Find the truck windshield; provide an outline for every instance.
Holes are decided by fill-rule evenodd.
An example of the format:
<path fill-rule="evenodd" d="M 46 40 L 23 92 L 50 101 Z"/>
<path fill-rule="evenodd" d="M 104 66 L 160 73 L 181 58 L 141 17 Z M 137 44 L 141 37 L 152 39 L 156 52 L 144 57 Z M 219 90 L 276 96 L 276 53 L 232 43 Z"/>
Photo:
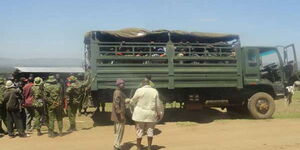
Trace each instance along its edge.
<path fill-rule="evenodd" d="M 260 51 L 260 56 L 261 62 L 260 69 L 262 77 L 263 78 L 270 80 L 271 82 L 280 81 L 281 77 L 279 73 L 278 73 L 280 66 L 280 61 L 278 55 L 277 50 L 269 49 L 265 49 Z"/>
<path fill-rule="evenodd" d="M 262 67 L 270 65 L 279 65 L 280 63 L 276 50 L 267 50 L 269 51 L 264 51 L 260 52 L 260 56 L 262 64 Z"/>

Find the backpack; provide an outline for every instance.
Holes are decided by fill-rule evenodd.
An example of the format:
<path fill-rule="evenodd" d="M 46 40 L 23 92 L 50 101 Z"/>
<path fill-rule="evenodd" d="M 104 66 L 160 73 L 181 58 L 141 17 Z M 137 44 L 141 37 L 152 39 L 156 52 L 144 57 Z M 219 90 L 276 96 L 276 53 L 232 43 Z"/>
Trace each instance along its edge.
<path fill-rule="evenodd" d="M 33 103 L 33 97 L 34 96 L 30 95 L 24 100 L 24 102 L 23 106 L 26 107 L 31 107 Z M 28 87 L 31 92 L 32 92 L 32 89 L 33 85 Z"/>
<path fill-rule="evenodd" d="M 33 101 L 32 106 L 37 107 L 35 108 L 42 107 L 44 106 L 43 93 L 40 86 L 33 86 L 32 89 L 33 96 L 32 97 L 33 100 L 31 101 Z"/>
<path fill-rule="evenodd" d="M 30 96 L 26 99 L 25 99 L 24 103 L 24 107 L 31 107 L 33 103 L 33 96 Z"/>

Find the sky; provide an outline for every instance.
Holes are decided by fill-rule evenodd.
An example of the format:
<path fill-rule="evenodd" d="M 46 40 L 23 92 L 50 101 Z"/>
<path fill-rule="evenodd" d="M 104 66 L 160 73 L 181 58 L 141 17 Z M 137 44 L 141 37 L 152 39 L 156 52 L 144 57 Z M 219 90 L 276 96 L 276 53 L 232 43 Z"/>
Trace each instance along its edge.
<path fill-rule="evenodd" d="M 151 30 L 162 29 L 207 32 L 214 32 L 239 34 L 243 46 L 268 46 L 287 45 L 291 43 L 295 44 L 300 59 L 300 0 L 125 0 L 28 0 L 0 0 L 0 57 L 13 58 L 83 58 L 83 41 L 85 33 L 92 30 L 116 30 L 124 28 L 133 27 L 143 28 Z"/>

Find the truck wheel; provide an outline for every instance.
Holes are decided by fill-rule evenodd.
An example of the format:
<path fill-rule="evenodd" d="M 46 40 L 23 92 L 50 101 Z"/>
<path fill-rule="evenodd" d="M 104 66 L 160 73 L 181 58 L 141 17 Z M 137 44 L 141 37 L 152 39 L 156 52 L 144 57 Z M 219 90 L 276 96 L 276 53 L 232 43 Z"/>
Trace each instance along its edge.
<path fill-rule="evenodd" d="M 275 104 L 273 98 L 269 94 L 262 92 L 260 92 L 255 94 L 251 97 L 250 98 L 248 102 L 248 109 L 253 118 L 258 119 L 266 119 L 271 118 L 275 110 Z"/>

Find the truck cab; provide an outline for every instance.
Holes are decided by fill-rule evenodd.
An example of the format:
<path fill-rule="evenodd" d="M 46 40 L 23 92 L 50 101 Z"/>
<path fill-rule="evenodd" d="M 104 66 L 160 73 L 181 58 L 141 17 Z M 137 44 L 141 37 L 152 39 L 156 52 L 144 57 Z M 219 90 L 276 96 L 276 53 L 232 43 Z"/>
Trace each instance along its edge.
<path fill-rule="evenodd" d="M 253 89 L 251 90 L 247 90 L 248 92 L 252 92 L 248 97 L 248 108 L 252 114 L 256 118 L 261 118 L 270 117 L 270 114 L 266 114 L 271 109 L 275 109 L 275 105 L 273 101 L 267 99 L 271 98 L 275 100 L 279 99 L 286 98 L 290 104 L 293 91 L 289 90 L 294 86 L 294 82 L 299 79 L 298 67 L 296 53 L 294 44 L 291 44 L 287 46 L 269 47 L 244 47 L 241 49 L 242 53 L 242 69 L 243 75 L 244 89 Z M 261 96 L 256 97 L 254 104 L 250 105 L 252 99 L 259 91 Z"/>
<path fill-rule="evenodd" d="M 244 62 L 243 66 L 244 86 L 267 86 L 271 89 L 270 93 L 275 99 L 283 97 L 286 93 L 286 86 L 293 86 L 294 82 L 298 79 L 298 67 L 296 53 L 295 48 L 293 44 L 283 47 L 242 47 L 243 57 Z"/>

